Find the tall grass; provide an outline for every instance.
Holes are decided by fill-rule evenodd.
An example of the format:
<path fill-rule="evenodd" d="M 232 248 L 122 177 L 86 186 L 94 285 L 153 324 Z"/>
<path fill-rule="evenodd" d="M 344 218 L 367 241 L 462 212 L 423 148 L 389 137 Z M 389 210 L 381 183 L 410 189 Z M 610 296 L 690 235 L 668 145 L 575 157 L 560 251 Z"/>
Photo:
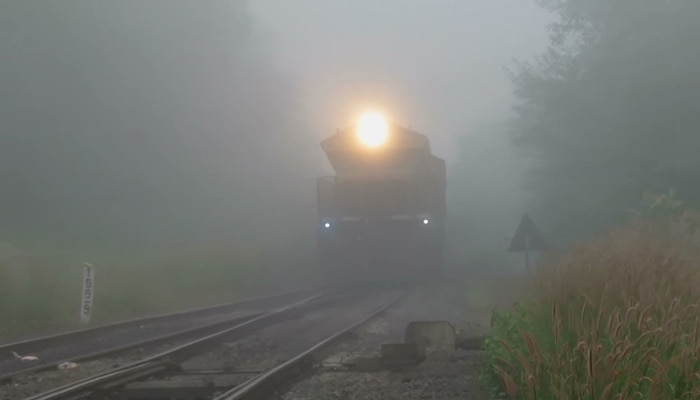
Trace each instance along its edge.
<path fill-rule="evenodd" d="M 263 249 L 249 246 L 238 246 L 228 243 L 219 243 L 193 248 L 183 248 L 167 256 L 138 261 L 134 260 L 119 262 L 95 262 L 95 294 L 93 314 L 93 324 L 154 313 L 173 311 L 247 297 L 268 289 L 269 278 L 276 272 L 273 262 Z M 78 323 L 82 280 L 82 263 L 50 255 L 25 254 L 0 261 L 0 334 L 36 329 L 72 326 Z"/>
<path fill-rule="evenodd" d="M 570 253 L 544 263 L 528 281 L 527 294 L 512 311 L 494 314 L 492 335 L 485 343 L 486 359 L 484 379 L 499 395 L 515 399 L 700 399 L 700 246 L 699 217 L 685 214 L 680 217 L 669 217 L 662 219 L 641 219 L 598 240 L 581 245 Z"/>

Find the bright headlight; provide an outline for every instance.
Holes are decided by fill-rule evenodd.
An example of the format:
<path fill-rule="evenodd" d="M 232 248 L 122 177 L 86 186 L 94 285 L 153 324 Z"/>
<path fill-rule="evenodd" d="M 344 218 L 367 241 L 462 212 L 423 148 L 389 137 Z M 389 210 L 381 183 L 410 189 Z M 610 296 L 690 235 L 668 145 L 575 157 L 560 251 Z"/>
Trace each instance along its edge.
<path fill-rule="evenodd" d="M 366 146 L 375 148 L 381 146 L 386 142 L 388 135 L 388 124 L 384 116 L 375 112 L 368 112 L 361 116 L 358 122 L 357 129 L 357 133 L 360 140 Z"/>

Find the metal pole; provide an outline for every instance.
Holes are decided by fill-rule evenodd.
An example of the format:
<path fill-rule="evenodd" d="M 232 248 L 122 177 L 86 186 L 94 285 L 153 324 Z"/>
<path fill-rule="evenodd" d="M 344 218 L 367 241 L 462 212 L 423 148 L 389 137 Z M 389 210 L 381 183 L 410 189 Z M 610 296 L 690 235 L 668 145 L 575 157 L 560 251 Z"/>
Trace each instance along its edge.
<path fill-rule="evenodd" d="M 525 262 L 526 270 L 529 274 L 530 270 L 529 252 L 530 248 L 528 238 L 526 236 L 525 241 Z"/>

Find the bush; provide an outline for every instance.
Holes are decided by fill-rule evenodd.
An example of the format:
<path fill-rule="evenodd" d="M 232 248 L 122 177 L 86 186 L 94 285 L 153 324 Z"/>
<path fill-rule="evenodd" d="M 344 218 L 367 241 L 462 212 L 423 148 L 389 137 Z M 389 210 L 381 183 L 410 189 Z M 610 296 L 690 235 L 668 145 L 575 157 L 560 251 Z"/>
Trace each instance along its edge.
<path fill-rule="evenodd" d="M 483 379 L 498 394 L 515 399 L 700 399 L 700 361 L 696 358 L 700 350 L 700 252 L 696 216 L 685 216 L 638 221 L 596 241 L 579 246 L 570 253 L 542 265 L 528 282 L 527 294 L 513 311 L 494 313 L 491 337 L 483 344 L 487 355 Z"/>

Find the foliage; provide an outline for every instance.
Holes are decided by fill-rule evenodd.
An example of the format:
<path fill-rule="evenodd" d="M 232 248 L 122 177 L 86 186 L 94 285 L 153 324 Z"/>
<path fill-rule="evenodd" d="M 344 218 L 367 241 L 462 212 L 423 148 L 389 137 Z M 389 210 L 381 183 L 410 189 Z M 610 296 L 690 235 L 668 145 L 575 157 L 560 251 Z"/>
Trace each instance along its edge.
<path fill-rule="evenodd" d="M 29 2 L 0 2 L 3 105 L 0 109 L 0 168 L 4 192 L 0 199 L 0 238 L 25 247 L 51 247 L 123 256 L 127 254 L 149 255 L 175 243 L 205 242 L 222 237 L 283 243 L 299 231 L 298 225 L 314 215 L 313 192 L 314 160 L 305 149 L 317 149 L 313 135 L 305 135 L 295 90 L 267 53 L 264 38 L 252 22 L 246 1 L 210 1 L 203 4 L 182 0 L 154 0 L 146 2 L 97 2 L 81 0 L 48 3 L 39 8 Z"/>
<path fill-rule="evenodd" d="M 630 211 L 635 218 L 652 218 L 657 217 L 666 218 L 682 213 L 685 209 L 684 202 L 676 198 L 675 191 L 670 190 L 666 193 L 660 193 L 648 191 L 643 194 L 642 201 L 640 207 Z"/>
<path fill-rule="evenodd" d="M 700 398 L 700 361 L 695 357 L 700 349 L 700 294 L 697 290 L 700 280 L 700 232 L 697 228 L 698 215 L 682 214 L 656 220 L 640 219 L 597 240 L 580 246 L 554 263 L 542 265 L 529 282 L 528 295 L 514 311 L 495 315 L 493 333 L 485 345 L 488 356 L 484 374 L 486 381 L 512 399 L 629 399 L 636 398 L 693 399 Z"/>
<path fill-rule="evenodd" d="M 514 122 L 514 139 L 532 162 L 526 185 L 536 210 L 542 215 L 543 229 L 563 242 L 571 243 L 624 221 L 624 210 L 631 208 L 641 194 L 648 189 L 661 192 L 672 186 L 691 206 L 700 203 L 700 191 L 695 183 L 700 179 L 700 160 L 694 152 L 700 146 L 698 103 L 700 99 L 700 87 L 694 84 L 700 63 L 700 53 L 694 50 L 700 37 L 700 2 L 679 0 L 667 1 L 642 0 L 602 1 L 596 0 L 540 0 L 541 5 L 559 17 L 551 27 L 551 46 L 532 63 L 521 63 L 511 74 L 519 101 L 517 106 L 518 116 Z"/>
<path fill-rule="evenodd" d="M 446 253 L 449 261 L 463 268 L 470 268 L 474 274 L 486 271 L 498 274 L 511 270 L 510 265 L 522 266 L 521 256 L 504 252 L 521 216 L 522 192 L 518 186 L 519 177 L 517 173 L 520 169 L 519 160 L 513 156 L 505 127 L 499 124 L 493 124 L 472 129 L 460 139 L 457 161 L 450 165 L 447 189 L 448 202 L 447 239 Z"/>

